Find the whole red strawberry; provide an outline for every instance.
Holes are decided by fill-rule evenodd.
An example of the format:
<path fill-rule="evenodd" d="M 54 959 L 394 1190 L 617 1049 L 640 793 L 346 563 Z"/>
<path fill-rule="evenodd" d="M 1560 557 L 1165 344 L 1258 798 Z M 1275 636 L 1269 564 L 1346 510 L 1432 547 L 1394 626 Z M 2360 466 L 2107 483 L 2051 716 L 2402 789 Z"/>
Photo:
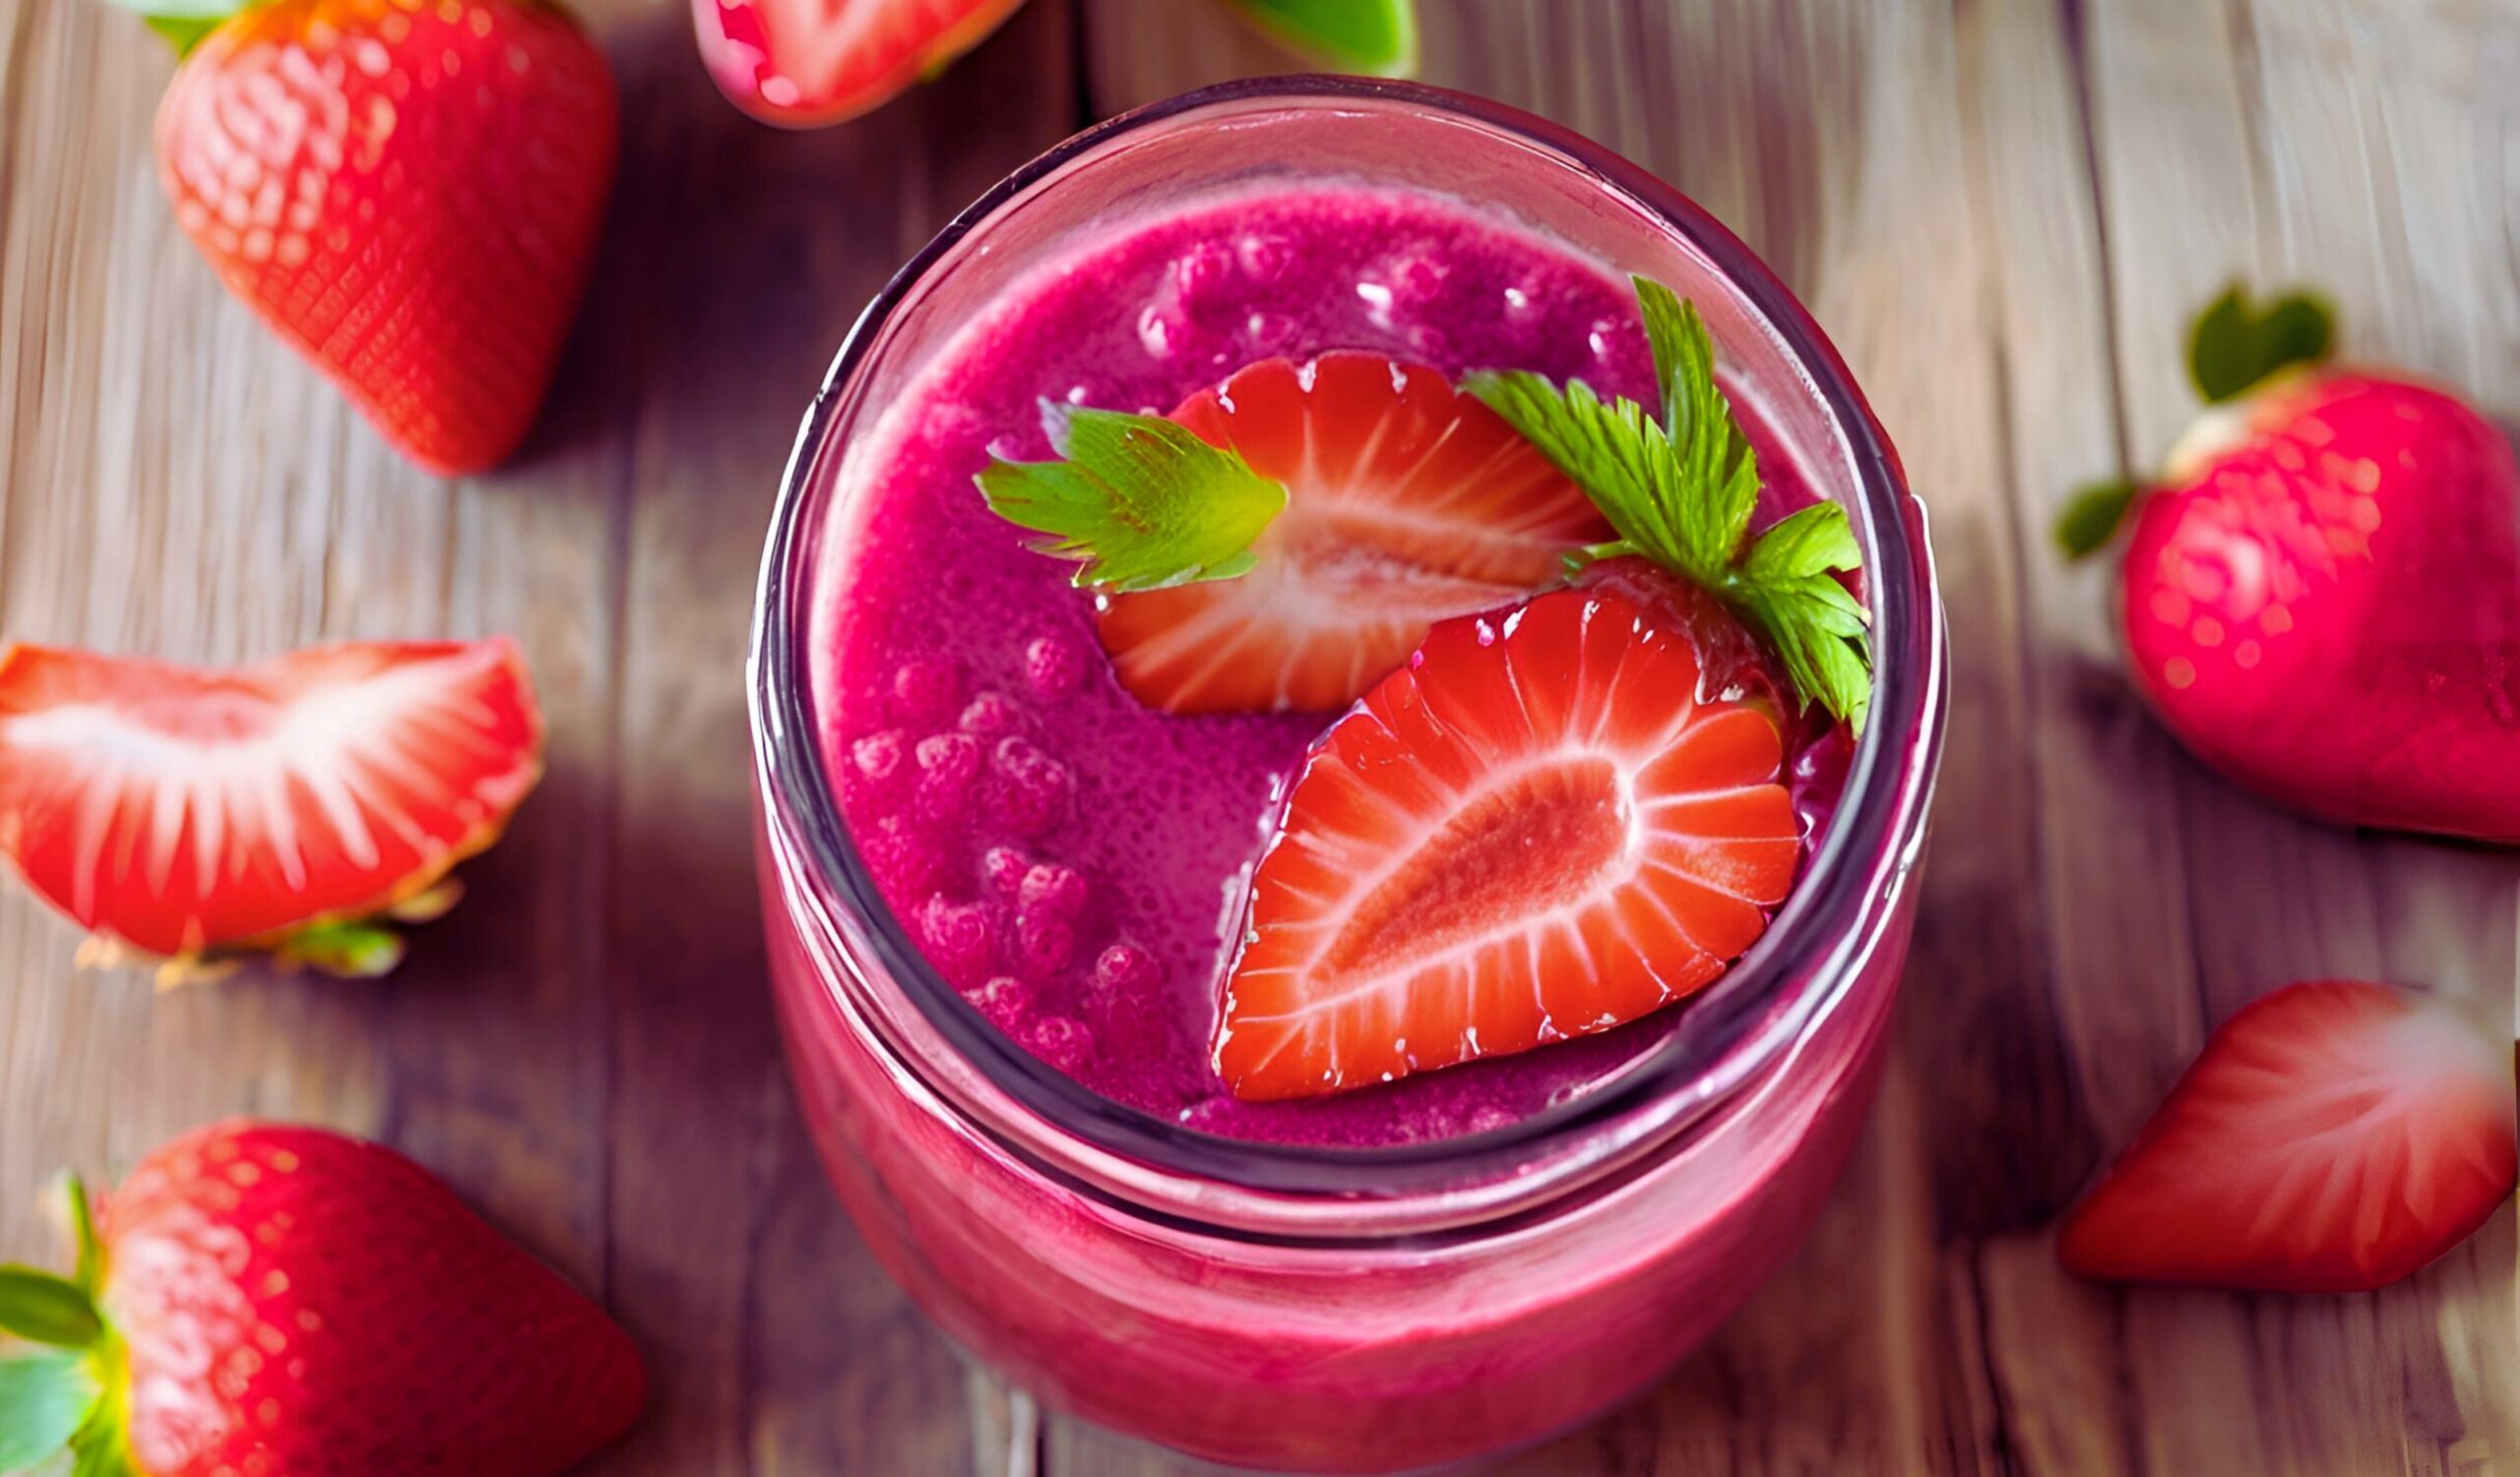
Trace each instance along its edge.
<path fill-rule="evenodd" d="M 444 1185 L 396 1152 L 327 1131 L 236 1121 L 189 1133 L 144 1160 L 92 1225 L 80 1193 L 81 1261 L 75 1282 L 20 1267 L 0 1268 L 0 1328 L 55 1348 L 51 1354 L 0 1363 L 1 1471 L 32 1465 L 69 1444 L 85 1476 L 169 1477 L 466 1474 L 470 1477 L 550 1477 L 618 1437 L 645 1404 L 646 1377 L 637 1349 L 600 1310 L 468 1210 Z"/>
<path fill-rule="evenodd" d="M 280 0 L 247 9 L 208 32 L 177 71 L 159 106 L 156 134 L 162 178 L 182 227 L 234 292 L 321 366 L 402 453 L 443 476 L 482 470 L 507 457 L 533 422 L 585 286 L 618 148 L 614 88 L 603 56 L 560 10 L 527 0 Z"/>
<path fill-rule="evenodd" d="M 2310 367 L 2328 342 L 2324 319 L 2306 299 L 2290 299 L 2260 318 L 2230 296 L 2210 310 L 2196 337 L 2198 382 L 2218 404 L 2176 447 L 2165 477 L 2136 502 L 2122 584 L 2122 621 L 2135 677 L 2170 727 L 2199 756 L 2250 789 L 2310 815 L 2351 824 L 2520 842 L 2520 472 L 2503 433 L 2449 391 L 2390 372 Z"/>

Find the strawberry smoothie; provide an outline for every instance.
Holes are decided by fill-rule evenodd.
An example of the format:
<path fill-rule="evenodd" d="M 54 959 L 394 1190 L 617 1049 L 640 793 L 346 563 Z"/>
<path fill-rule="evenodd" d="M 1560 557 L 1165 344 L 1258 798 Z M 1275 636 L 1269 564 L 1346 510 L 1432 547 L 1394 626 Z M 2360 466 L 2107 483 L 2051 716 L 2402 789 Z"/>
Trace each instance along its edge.
<path fill-rule="evenodd" d="M 1272 809 L 1327 720 L 1320 712 L 1177 716 L 1154 710 L 1120 686 L 1094 629 L 1094 599 L 982 503 L 973 478 L 991 459 L 1046 456 L 1040 399 L 1119 410 L 1167 409 L 1255 359 L 1362 349 L 1457 377 L 1474 368 L 1519 367 L 1650 401 L 1653 370 L 1625 283 L 1500 220 L 1420 193 L 1331 187 L 1229 198 L 1095 241 L 1044 267 L 961 335 L 869 437 L 870 494 L 850 505 L 816 596 L 815 680 L 826 763 L 839 778 L 842 811 L 889 904 L 939 972 L 1024 1048 L 1104 1097 L 1201 1130 L 1254 1139 L 1356 1145 L 1413 1141 L 1495 1127 L 1579 1092 L 1669 1033 L 1666 1019 L 1377 1087 L 1300 1102 L 1243 1103 L 1228 1093 L 1207 1059 L 1235 902 L 1262 849 Z M 1794 751 L 1796 801 L 1807 827 L 1827 815 L 1845 768 L 1840 732 L 1813 724 Z M 1759 429 L 1768 516 L 1813 500 L 1781 446 Z"/>
<path fill-rule="evenodd" d="M 777 1002 L 802 1115 L 867 1246 L 950 1334 L 1032 1391 L 1108 1427 L 1228 1464 L 1340 1473 L 1422 1470 L 1541 1439 L 1634 1393 L 1697 1345 L 1794 1252 L 1859 1137 L 1904 955 L 1940 730 L 1944 658 L 1921 518 L 1843 366 L 1793 298 L 1716 223 L 1643 173 L 1533 118 L 1427 88 L 1318 77 L 1230 85 L 1154 107 L 1072 141 L 994 191 L 880 296 L 843 350 L 792 462 L 766 560 L 752 673 L 765 915 Z M 1559 554 L 1607 542 L 1605 494 L 1540 444 L 1482 372 L 1525 370 L 1611 395 L 1720 408 L 1714 364 L 1733 414 L 1663 417 L 1675 448 L 1697 427 L 1755 446 L 1761 482 L 1725 491 L 1732 529 L 1845 527 L 1862 576 L 1824 595 L 1869 615 L 1865 735 L 1783 691 L 1790 657 L 1749 637 L 1738 598 L 1623 556 L 1564 587 Z M 1080 588 L 1079 554 L 1050 557 L 1004 488 L 1097 486 L 1079 428 L 1147 414 L 1132 455 L 1248 459 L 1237 495 L 1278 499 L 1264 531 L 1201 554 L 1216 577 Z M 1342 1037 L 1292 1039 L 1269 992 L 1321 987 L 1291 964 L 1334 932 L 1333 964 L 1364 972 L 1413 947 L 1514 981 L 1521 1017 L 1476 988 L 1442 1035 L 1328 989 Z M 1483 920 L 1520 910 L 1565 937 L 1492 956 Z M 1439 864 L 1388 873 L 1352 866 L 1355 847 L 1393 839 Z M 1639 859 L 1615 886 L 1585 878 L 1585 857 L 1624 839 Z"/>

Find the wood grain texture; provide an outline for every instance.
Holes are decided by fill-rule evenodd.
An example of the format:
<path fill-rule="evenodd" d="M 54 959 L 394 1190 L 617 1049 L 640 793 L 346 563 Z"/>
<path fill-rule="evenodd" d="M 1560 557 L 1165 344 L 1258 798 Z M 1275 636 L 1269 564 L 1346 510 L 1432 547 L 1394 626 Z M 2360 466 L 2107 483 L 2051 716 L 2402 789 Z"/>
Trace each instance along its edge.
<path fill-rule="evenodd" d="M 2176 342 L 2187 312 L 2230 278 L 2318 281 L 2340 298 L 2355 352 L 2441 374 L 2520 419 L 2520 10 L 2486 0 L 1422 0 L 1428 77 L 1550 114 L 1648 164 L 1730 222 L 1810 303 L 1862 379 L 1929 506 L 1954 627 L 1954 721 L 1922 917 L 1883 1100 L 1859 1158 L 1807 1250 L 1651 1398 L 1497 1468 L 1508 1473 L 2483 1474 L 2520 1471 L 2520 1319 L 2510 1212 L 2438 1267 L 2371 1298 L 2297 1301 L 2089 1289 L 2057 1274 L 2045 1227 L 2231 1009 L 2289 978 L 2354 973 L 2426 984 L 2512 1011 L 2520 987 L 2520 859 L 2322 829 L 2259 806 L 2194 766 L 2146 717 L 2114 670 L 2100 572 L 2059 566 L 2044 530 L 2072 482 L 2157 458 L 2188 414 Z M 475 892 L 384 987 L 266 979 L 158 997 L 139 976 L 70 974 L 70 931 L 18 895 L 0 898 L 0 1257 L 52 1254 L 37 1190 L 62 1164 L 113 1172 L 176 1128 L 238 1110 L 318 1121 L 395 1140 L 619 1311 L 657 1362 L 659 1405 L 602 1474 L 1182 1474 L 1199 1468 L 1049 1414 L 962 1364 L 867 1258 L 821 1184 L 782 1082 L 761 979 L 747 835 L 740 652 L 761 529 L 797 416 L 850 318 L 891 268 L 993 178 L 1082 120 L 1206 82 L 1295 65 L 1212 6 L 1183 0 L 1040 0 L 942 81 L 841 130 L 786 136 L 745 123 L 701 77 L 679 5 L 599 0 L 589 17 L 622 76 L 626 161 L 592 296 L 544 421 L 515 467 L 453 484 L 415 475 L 217 286 L 171 225 L 153 175 L 147 124 L 169 64 L 130 18 L 87 0 L 0 0 L 0 635 L 226 661 L 329 636 L 512 631 L 527 645 L 552 724 L 552 774 L 503 846 L 467 870 Z"/>
<path fill-rule="evenodd" d="M 529 652 L 550 723 L 550 776 L 499 848 L 466 870 L 472 898 L 417 937 L 410 965 L 383 986 L 253 978 L 158 997 L 142 974 L 72 975 L 72 931 L 15 892 L 0 900 L 0 1256 L 54 1257 L 37 1191 L 65 1164 L 109 1176 L 177 1128 L 238 1111 L 319 1122 L 396 1141 L 616 1310 L 650 1352 L 661 1392 L 647 1421 L 594 1470 L 631 1475 L 947 1472 L 971 1464 L 961 1364 L 865 1255 L 829 1196 L 788 1100 L 769 1019 L 751 867 L 742 658 L 761 531 L 799 417 L 850 319 L 901 260 L 974 194 L 1077 124 L 1068 12 L 1038 5 L 942 81 L 852 128 L 799 136 L 757 127 L 724 104 L 697 66 L 683 8 L 620 3 L 592 8 L 623 88 L 624 162 L 594 286 L 549 407 L 523 456 L 492 478 L 440 483 L 405 468 L 326 386 L 225 295 L 175 230 L 157 185 L 147 130 L 170 61 L 134 17 L 85 0 L 0 0 L 0 628 L 7 636 L 225 661 L 330 637 L 512 631 Z"/>

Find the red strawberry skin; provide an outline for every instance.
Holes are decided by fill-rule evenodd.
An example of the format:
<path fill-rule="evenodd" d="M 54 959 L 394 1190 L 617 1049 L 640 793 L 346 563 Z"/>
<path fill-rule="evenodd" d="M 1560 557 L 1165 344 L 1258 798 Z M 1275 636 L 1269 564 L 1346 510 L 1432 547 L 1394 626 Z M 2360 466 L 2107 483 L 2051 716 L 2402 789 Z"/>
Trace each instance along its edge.
<path fill-rule="evenodd" d="M 694 0 L 695 32 L 703 61 L 725 97 L 760 121 L 783 127 L 805 128 L 831 125 L 873 109 L 923 77 L 931 77 L 985 38 L 1022 4 L 1022 0 Z"/>
<path fill-rule="evenodd" d="M 106 1259 L 100 1306 L 127 1352 L 129 1450 L 146 1477 L 208 1477 L 251 1471 L 267 1477 L 550 1477 L 620 1436 L 646 1402 L 647 1375 L 630 1338 L 597 1307 L 468 1210 L 444 1185 L 394 1151 L 322 1130 L 236 1121 L 195 1131 L 149 1156 L 107 1203 L 99 1220 Z"/>
<path fill-rule="evenodd" d="M 2313 816 L 2349 824 L 2520 842 L 2520 481 L 2508 440 L 2453 395 L 2426 385 L 2364 372 L 2333 372 L 2279 381 L 2210 419 L 2174 460 L 2169 484 L 2140 500 L 2124 574 L 2122 617 L 2137 680 L 2173 731 L 2204 760 L 2259 794 Z"/>
<path fill-rule="evenodd" d="M 557 8 L 507 0 L 283 0 L 246 11 L 208 35 L 177 71 L 158 108 L 156 131 L 161 177 L 181 226 L 232 290 L 327 373 L 404 455 L 440 476 L 481 471 L 508 457 L 531 427 L 586 284 L 618 148 L 614 87 L 604 57 Z"/>
<path fill-rule="evenodd" d="M 2510 1042 L 2488 1038 L 2449 1006 L 2362 981 L 2323 981 L 2293 985 L 2256 1000 L 2227 1021 L 2107 1175 L 2072 1211 L 2059 1234 L 2058 1257 L 2068 1270 L 2093 1278 L 2308 1293 L 2366 1291 L 2410 1276 L 2469 1236 L 2510 1198 L 2520 1164 Z"/>

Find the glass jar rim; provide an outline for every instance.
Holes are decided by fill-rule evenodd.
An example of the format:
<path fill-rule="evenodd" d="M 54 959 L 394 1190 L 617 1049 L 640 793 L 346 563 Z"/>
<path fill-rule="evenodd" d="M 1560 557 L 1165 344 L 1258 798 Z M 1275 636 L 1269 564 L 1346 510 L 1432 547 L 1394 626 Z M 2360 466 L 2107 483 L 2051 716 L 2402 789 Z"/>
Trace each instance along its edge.
<path fill-rule="evenodd" d="M 747 676 L 755 760 L 771 842 L 801 862 L 816 895 L 861 923 L 874 960 L 952 1052 L 1027 1114 L 1104 1158 L 1147 1168 L 1168 1183 L 1229 1187 L 1268 1202 L 1382 1200 L 1443 1190 L 1597 1141 L 1663 1143 L 1754 1079 L 1823 1018 L 1852 982 L 1866 921 L 1915 861 L 1940 741 L 1946 653 L 1921 508 L 1853 376 L 1805 309 L 1751 251 L 1702 208 L 1614 152 L 1518 108 L 1424 84 L 1307 74 L 1223 83 L 1149 104 L 1084 130 L 1021 166 L 955 218 L 882 288 L 850 330 L 802 422 L 782 480 L 760 576 Z M 1554 157 L 1688 243 L 1739 294 L 1817 396 L 1850 460 L 1877 657 L 1872 710 L 1834 816 L 1805 875 L 1754 950 L 1687 1003 L 1682 1025 L 1600 1087 L 1495 1128 L 1418 1142 L 1358 1147 L 1291 1144 L 1215 1135 L 1102 1097 L 1031 1055 L 987 1020 L 928 964 L 881 897 L 841 817 L 813 711 L 808 621 L 814 537 L 836 479 L 818 479 L 836 417 L 892 316 L 981 224 L 1067 167 L 1146 127 L 1204 111 L 1282 102 L 1402 106 L 1459 118 Z M 984 1124 L 1001 1143 L 1046 1172 L 1111 1198 L 1110 1187 L 1000 1124 Z M 1124 1190 L 1117 1197 L 1160 1219 L 1183 1220 Z M 1810 951 L 1835 946 L 1838 954 L 1808 969 Z M 1644 1124 L 1648 1131 L 1603 1134 L 1617 1124 Z M 1595 1168 L 1618 1156 L 1593 1152 Z"/>

